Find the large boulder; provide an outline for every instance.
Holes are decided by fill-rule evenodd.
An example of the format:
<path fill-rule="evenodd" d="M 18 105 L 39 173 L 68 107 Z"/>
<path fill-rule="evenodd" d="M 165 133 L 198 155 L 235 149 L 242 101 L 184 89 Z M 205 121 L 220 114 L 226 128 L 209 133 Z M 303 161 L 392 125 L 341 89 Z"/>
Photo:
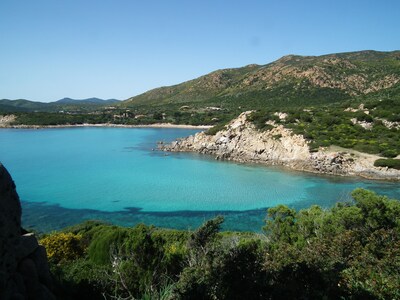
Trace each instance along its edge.
<path fill-rule="evenodd" d="M 28 299 L 37 300 L 56 299 L 50 291 L 52 287 L 52 281 L 48 265 L 47 257 L 45 249 L 41 246 L 39 246 L 36 238 L 32 233 L 22 234 L 21 225 L 21 206 L 14 182 L 5 167 L 0 162 L 0 299 L 4 300 L 19 299 Z"/>

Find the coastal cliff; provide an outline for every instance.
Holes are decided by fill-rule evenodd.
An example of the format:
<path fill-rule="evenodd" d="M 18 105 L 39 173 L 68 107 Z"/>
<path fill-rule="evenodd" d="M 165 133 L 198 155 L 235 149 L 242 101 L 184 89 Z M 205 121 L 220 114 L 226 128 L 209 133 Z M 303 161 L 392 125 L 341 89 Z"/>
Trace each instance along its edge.
<path fill-rule="evenodd" d="M 359 176 L 372 179 L 400 180 L 400 170 L 377 167 L 373 165 L 378 156 L 337 147 L 321 148 L 315 152 L 310 152 L 309 143 L 302 135 L 295 134 L 289 129 L 270 121 L 270 130 L 258 131 L 249 119 L 251 112 L 247 111 L 239 115 L 239 117 L 233 120 L 222 130 L 213 135 L 207 135 L 204 131 L 191 136 L 178 140 L 166 145 L 161 144 L 160 149 L 164 151 L 183 152 L 195 152 L 212 155 L 221 160 L 229 160 L 247 163 L 260 163 L 268 165 L 281 165 L 296 170 L 325 174 L 348 176 Z"/>

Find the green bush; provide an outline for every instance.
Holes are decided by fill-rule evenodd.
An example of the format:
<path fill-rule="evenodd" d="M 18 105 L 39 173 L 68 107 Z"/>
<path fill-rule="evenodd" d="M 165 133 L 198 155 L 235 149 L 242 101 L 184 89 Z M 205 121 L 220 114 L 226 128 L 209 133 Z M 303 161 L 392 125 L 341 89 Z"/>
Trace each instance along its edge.
<path fill-rule="evenodd" d="M 205 131 L 205 134 L 210 135 L 214 135 L 220 131 L 225 129 L 225 124 L 218 124 Z"/>
<path fill-rule="evenodd" d="M 112 258 L 112 251 L 118 251 L 123 245 L 126 239 L 129 235 L 129 229 L 113 226 L 108 227 L 104 227 L 102 228 L 94 234 L 93 239 L 88 249 L 88 252 L 90 260 L 96 263 L 105 265 L 110 263 Z"/>
<path fill-rule="evenodd" d="M 386 167 L 395 169 L 400 170 L 400 159 L 378 159 L 374 162 L 374 166 L 379 167 Z"/>
<path fill-rule="evenodd" d="M 84 248 L 81 242 L 83 236 L 72 233 L 65 233 L 61 232 L 48 235 L 40 239 L 39 243 L 45 247 L 46 249 L 49 260 L 50 260 L 57 264 L 76 259 L 84 255 Z"/>
<path fill-rule="evenodd" d="M 396 157 L 398 154 L 397 150 L 391 149 L 386 149 L 381 152 L 381 155 L 385 157 L 392 158 Z"/>

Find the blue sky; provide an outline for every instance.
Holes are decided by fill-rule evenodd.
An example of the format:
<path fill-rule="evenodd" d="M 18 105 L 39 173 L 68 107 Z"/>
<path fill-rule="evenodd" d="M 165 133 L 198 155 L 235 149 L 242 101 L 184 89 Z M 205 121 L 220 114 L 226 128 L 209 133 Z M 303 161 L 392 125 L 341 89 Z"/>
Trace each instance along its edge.
<path fill-rule="evenodd" d="M 385 51 L 400 50 L 400 1 L 395 0 L 333 1 L 267 1 L 204 0 L 200 1 L 154 0 L 143 1 L 127 0 L 0 0 L 0 98 L 16 99 L 21 98 L 45 102 L 54 101 L 64 97 L 70 97 L 79 99 L 91 97 L 125 99 L 156 87 L 175 84 L 192 79 L 218 69 L 244 66 L 252 63 L 265 64 L 288 54 L 314 55 L 371 49 Z"/>

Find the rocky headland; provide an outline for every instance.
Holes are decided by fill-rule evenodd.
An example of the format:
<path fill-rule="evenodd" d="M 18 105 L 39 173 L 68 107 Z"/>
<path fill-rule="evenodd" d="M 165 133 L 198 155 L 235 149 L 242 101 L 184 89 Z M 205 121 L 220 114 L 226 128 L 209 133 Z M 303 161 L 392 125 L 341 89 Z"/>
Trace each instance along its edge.
<path fill-rule="evenodd" d="M 264 131 L 257 130 L 254 125 L 248 118 L 250 111 L 241 114 L 235 119 L 214 135 L 207 135 L 204 131 L 189 137 L 175 141 L 169 144 L 160 144 L 159 148 L 164 151 L 187 152 L 196 152 L 215 156 L 216 159 L 227 160 L 248 163 L 259 163 L 269 165 L 280 165 L 291 169 L 316 173 L 346 176 L 359 176 L 370 179 L 395 180 L 400 180 L 400 170 L 377 167 L 373 165 L 375 160 L 381 157 L 338 147 L 321 148 L 315 152 L 310 151 L 309 142 L 301 135 L 295 134 L 289 129 L 271 122 L 272 129 Z"/>

